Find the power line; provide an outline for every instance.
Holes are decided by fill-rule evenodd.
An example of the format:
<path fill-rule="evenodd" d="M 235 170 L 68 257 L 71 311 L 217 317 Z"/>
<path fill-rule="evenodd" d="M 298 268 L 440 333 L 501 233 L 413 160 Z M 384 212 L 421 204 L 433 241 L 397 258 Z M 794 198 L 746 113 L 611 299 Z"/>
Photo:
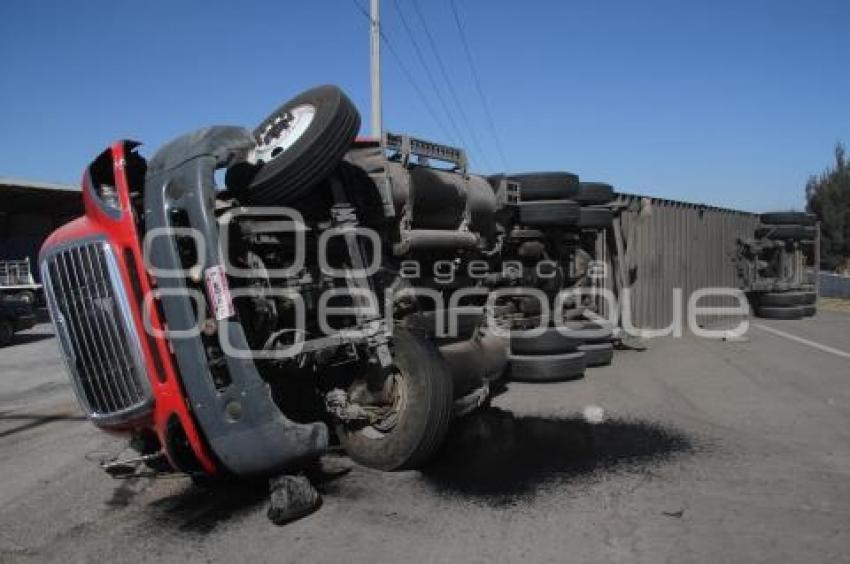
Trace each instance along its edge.
<path fill-rule="evenodd" d="M 454 0 L 449 0 L 450 5 L 460 36 L 473 77 L 477 92 L 481 100 L 484 111 L 502 162 L 506 170 L 509 168 L 499 138 L 490 109 L 485 97 L 479 76 L 474 64 L 470 48 L 466 39 L 465 32 L 456 7 Z"/>
<path fill-rule="evenodd" d="M 480 147 L 482 147 L 467 115 L 457 95 L 452 82 L 448 75 L 447 71 L 434 39 L 430 32 L 427 22 L 422 13 L 419 6 L 418 0 L 410 0 L 413 6 L 433 53 L 442 77 L 445 82 L 450 95 L 466 128 L 470 135 L 474 147 L 476 151 L 481 157 L 484 164 L 488 169 L 493 170 L 485 151 Z"/>
<path fill-rule="evenodd" d="M 384 32 L 381 26 L 379 29 L 381 39 L 399 66 L 408 81 L 416 93 L 430 117 L 438 126 L 447 138 L 451 137 L 443 123 L 436 114 L 419 86 L 406 66 L 388 37 Z M 357 0 L 351 0 L 357 9 L 367 20 L 371 26 L 372 21 L 372 17 L 360 4 Z"/>
<path fill-rule="evenodd" d="M 417 57 L 425 72 L 432 89 L 444 111 L 455 134 L 456 138 L 455 144 L 467 145 L 466 141 L 441 93 L 436 81 L 426 61 L 426 59 L 402 10 L 398 0 L 393 0 L 395 8 L 398 13 L 403 26 L 412 44 Z"/>

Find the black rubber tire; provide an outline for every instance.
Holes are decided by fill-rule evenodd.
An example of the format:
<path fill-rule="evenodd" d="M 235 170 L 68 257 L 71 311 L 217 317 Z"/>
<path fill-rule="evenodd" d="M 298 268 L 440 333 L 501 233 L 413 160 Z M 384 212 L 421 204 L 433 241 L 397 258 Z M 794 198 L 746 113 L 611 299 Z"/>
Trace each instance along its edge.
<path fill-rule="evenodd" d="M 783 307 L 803 305 L 807 297 L 806 293 L 800 292 L 789 292 L 766 292 L 759 295 L 759 306 L 778 307 Z"/>
<path fill-rule="evenodd" d="M 438 325 L 437 320 L 438 316 L 436 311 L 423 312 L 419 314 L 413 323 L 419 329 L 430 337 L 435 339 L 444 340 L 466 340 L 472 338 L 477 327 L 483 325 L 486 321 L 482 313 L 459 312 L 448 309 L 442 312 L 443 318 L 443 326 L 442 330 L 449 334 L 450 322 L 451 317 L 456 315 L 457 325 L 457 335 L 445 335 L 437 336 Z"/>
<path fill-rule="evenodd" d="M 586 363 L 586 367 L 591 367 L 609 365 L 613 362 L 614 352 L 613 344 L 609 342 L 601 343 L 589 343 L 579 346 L 578 350 L 585 353 Z"/>
<path fill-rule="evenodd" d="M 771 225 L 801 225 L 810 226 L 815 225 L 817 219 L 814 214 L 803 212 L 770 212 L 759 215 L 761 223 Z"/>
<path fill-rule="evenodd" d="M 524 382 L 533 382 L 537 383 L 575 380 L 583 378 L 585 369 L 585 353 L 579 351 L 557 355 L 509 355 L 509 368 L 510 380 Z"/>
<path fill-rule="evenodd" d="M 784 225 L 775 225 L 773 226 L 763 226 L 756 229 L 756 237 L 774 240 L 794 240 L 798 241 L 803 240 L 813 240 L 816 235 L 816 227 L 812 226 Z"/>
<path fill-rule="evenodd" d="M 553 327 L 549 327 L 541 335 L 533 337 L 522 337 L 520 332 L 512 331 L 510 339 L 510 353 L 513 355 L 525 356 L 530 355 L 557 355 L 571 352 L 575 352 L 578 346 L 584 343 L 582 339 L 576 336 L 563 334 Z"/>
<path fill-rule="evenodd" d="M 523 225 L 536 227 L 569 226 L 575 225 L 580 217 L 580 205 L 572 200 L 540 200 L 529 202 L 520 202 L 519 207 L 519 222 Z"/>
<path fill-rule="evenodd" d="M 337 426 L 337 433 L 342 447 L 353 460 L 365 466 L 386 471 L 391 471 L 416 468 L 421 465 L 436 452 L 443 442 L 451 417 L 453 401 L 453 382 L 446 363 L 433 343 L 425 336 L 396 326 L 392 340 L 392 347 L 395 364 L 401 373 L 406 392 L 405 408 L 400 412 L 395 427 L 383 434 L 372 427 L 350 429 L 343 425 Z"/>
<path fill-rule="evenodd" d="M 586 343 L 598 343 L 609 342 L 613 336 L 613 328 L 606 324 L 601 324 L 593 321 L 577 320 L 575 321 L 566 321 L 563 325 L 570 330 L 569 335 L 574 336 L 582 340 Z"/>
<path fill-rule="evenodd" d="M 0 347 L 4 347 L 8 345 L 13 341 L 14 335 L 14 327 L 11 321 L 7 320 L 0 320 Z"/>
<path fill-rule="evenodd" d="M 570 199 L 579 191 L 579 176 L 568 172 L 535 172 L 535 173 L 510 174 L 507 178 L 520 183 L 520 201 L 526 201 Z"/>
<path fill-rule="evenodd" d="M 267 131 L 281 116 L 304 104 L 313 105 L 315 113 L 305 132 L 289 147 L 261 166 L 257 167 L 243 198 L 254 204 L 272 205 L 288 203 L 305 197 L 314 186 L 326 178 L 339 163 L 355 138 L 360 126 L 360 117 L 355 106 L 337 86 L 325 85 L 306 91 L 280 106 L 253 131 L 258 144 L 265 143 L 270 135 Z"/>
<path fill-rule="evenodd" d="M 802 292 L 803 296 L 802 301 L 801 299 L 800 305 L 812 305 L 816 304 L 817 300 L 817 294 L 814 292 Z"/>
<path fill-rule="evenodd" d="M 598 206 L 583 206 L 580 211 L 580 217 L 576 227 L 588 229 L 606 229 L 612 226 L 613 220 L 613 212 L 610 208 Z"/>
<path fill-rule="evenodd" d="M 803 318 L 804 314 L 803 306 L 771 307 L 761 307 L 756 308 L 756 316 L 767 319 L 792 320 Z"/>
<path fill-rule="evenodd" d="M 599 205 L 606 204 L 614 200 L 616 197 L 612 186 L 608 184 L 599 182 L 581 182 L 577 194 L 573 199 L 583 205 Z"/>
<path fill-rule="evenodd" d="M 802 308 L 804 317 L 811 317 L 815 315 L 817 310 L 815 305 L 801 305 L 800 307 Z"/>

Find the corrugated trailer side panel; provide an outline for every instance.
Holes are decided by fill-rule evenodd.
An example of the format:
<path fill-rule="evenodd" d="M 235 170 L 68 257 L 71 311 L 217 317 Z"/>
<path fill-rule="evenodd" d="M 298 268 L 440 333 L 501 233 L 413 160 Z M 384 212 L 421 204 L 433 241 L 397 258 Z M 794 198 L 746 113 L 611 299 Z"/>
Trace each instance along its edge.
<path fill-rule="evenodd" d="M 734 259 L 737 238 L 752 238 L 758 222 L 758 216 L 752 213 L 697 204 L 626 194 L 621 194 L 617 201 L 625 206 L 620 218 L 625 246 L 625 264 L 632 278 L 631 284 L 632 294 L 631 313 L 633 325 L 640 328 L 655 329 L 669 327 L 678 308 L 674 301 L 674 289 L 678 288 L 682 291 L 681 315 L 685 317 L 689 298 L 696 289 L 712 287 L 727 287 L 736 288 L 740 287 Z M 731 305 L 729 301 L 710 297 L 700 302 L 700 306 L 718 306 Z M 610 274 L 607 287 L 612 288 L 612 277 L 616 275 L 610 257 L 606 257 Z"/>

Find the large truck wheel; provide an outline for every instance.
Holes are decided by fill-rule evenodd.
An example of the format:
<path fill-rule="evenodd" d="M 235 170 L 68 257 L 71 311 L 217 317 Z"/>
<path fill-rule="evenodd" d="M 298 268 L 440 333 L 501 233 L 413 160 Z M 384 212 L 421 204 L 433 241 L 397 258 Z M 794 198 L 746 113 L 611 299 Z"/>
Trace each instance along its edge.
<path fill-rule="evenodd" d="M 756 308 L 756 316 L 767 319 L 794 320 L 803 318 L 805 314 L 803 306 L 760 306 Z"/>
<path fill-rule="evenodd" d="M 808 226 L 815 225 L 817 219 L 814 214 L 803 212 L 768 212 L 760 215 L 760 220 L 762 224 L 777 225 L 803 225 Z"/>
<path fill-rule="evenodd" d="M 758 298 L 758 302 L 760 306 L 777 307 L 784 307 L 802 305 L 806 303 L 807 298 L 806 293 L 790 291 L 788 292 L 769 292 L 761 293 Z"/>
<path fill-rule="evenodd" d="M 256 145 L 252 157 L 255 165 L 249 185 L 243 196 L 253 204 L 278 205 L 301 199 L 308 194 L 309 190 L 329 175 L 339 163 L 355 138 L 360 126 L 360 118 L 356 108 L 347 96 L 336 86 L 327 85 L 308 90 L 280 106 L 254 130 Z"/>
<path fill-rule="evenodd" d="M 542 383 L 575 380 L 583 378 L 586 366 L 586 356 L 583 350 L 555 355 L 512 355 L 508 357 L 510 374 L 509 379 L 513 381 Z"/>
<path fill-rule="evenodd" d="M 387 471 L 416 468 L 434 454 L 443 442 L 451 417 L 453 401 L 453 384 L 448 367 L 434 344 L 424 336 L 396 327 L 391 344 L 397 373 L 388 378 L 384 387 L 387 407 L 381 414 L 380 419 L 365 427 L 351 428 L 346 425 L 338 425 L 337 432 L 341 445 L 353 460 L 365 466 Z"/>
<path fill-rule="evenodd" d="M 613 201 L 616 197 L 613 187 L 609 184 L 598 182 L 581 182 L 578 192 L 573 199 L 583 205 L 603 205 Z"/>
<path fill-rule="evenodd" d="M 576 202 L 569 200 L 540 200 L 528 202 L 519 202 L 519 222 L 523 225 L 533 227 L 562 227 L 575 225 L 580 217 L 580 207 Z"/>
<path fill-rule="evenodd" d="M 613 222 L 613 212 L 610 208 L 598 206 L 583 206 L 580 211 L 580 218 L 576 227 L 590 229 L 606 229 L 612 226 Z"/>
<path fill-rule="evenodd" d="M 791 240 L 795 241 L 814 240 L 816 236 L 817 228 L 814 226 L 792 225 L 764 225 L 757 228 L 755 232 L 756 237 L 785 241 Z"/>
<path fill-rule="evenodd" d="M 537 172 L 533 173 L 516 174 L 508 176 L 509 179 L 520 183 L 520 192 L 522 201 L 569 199 L 577 193 L 579 184 L 579 179 L 577 175 L 567 172 Z"/>

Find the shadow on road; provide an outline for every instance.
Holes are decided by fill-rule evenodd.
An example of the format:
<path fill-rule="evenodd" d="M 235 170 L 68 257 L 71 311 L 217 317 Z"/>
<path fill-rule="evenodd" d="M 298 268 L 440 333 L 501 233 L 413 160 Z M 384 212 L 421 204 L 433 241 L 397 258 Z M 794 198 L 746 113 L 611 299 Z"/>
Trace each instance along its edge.
<path fill-rule="evenodd" d="M 21 333 L 15 334 L 11 343 L 4 348 L 10 348 L 16 345 L 31 343 L 53 338 L 54 334 L 50 332 L 29 332 L 25 333 Z"/>
<path fill-rule="evenodd" d="M 611 419 L 593 426 L 580 418 L 546 418 L 534 416 L 517 416 L 505 410 L 489 407 L 457 422 L 450 431 L 446 444 L 440 455 L 424 472 L 426 479 L 445 492 L 485 498 L 498 502 L 533 494 L 545 481 L 572 481 L 604 472 L 611 473 L 627 469 L 634 472 L 647 472 L 651 466 L 669 460 L 677 455 L 694 451 L 695 445 L 684 433 L 653 422 Z"/>
<path fill-rule="evenodd" d="M 67 421 L 86 421 L 85 416 L 64 414 L 47 415 L 16 413 L 12 414 L 0 413 L 0 422 L 7 421 L 27 421 L 23 424 L 0 432 L 0 438 L 6 437 L 12 435 L 48 424 L 56 422 Z"/>
<path fill-rule="evenodd" d="M 239 516 L 252 513 L 259 507 L 268 506 L 270 493 L 268 479 L 233 479 L 214 481 L 189 485 L 180 493 L 154 502 L 149 506 L 156 514 L 153 521 L 168 529 L 191 533 L 204 534 L 209 533 L 219 524 Z M 321 493 L 328 494 L 327 485 L 345 475 L 348 471 L 335 474 L 325 474 L 317 467 L 309 467 L 303 470 Z M 115 490 L 109 504 L 115 506 L 125 506 L 141 490 L 122 485 Z"/>
<path fill-rule="evenodd" d="M 505 410 L 488 407 L 455 423 L 437 459 L 423 471 L 424 478 L 443 493 L 478 498 L 491 503 L 499 504 L 534 495 L 544 483 L 560 480 L 577 484 L 581 478 L 621 471 L 650 472 L 653 466 L 697 449 L 694 444 L 683 432 L 651 422 L 613 419 L 593 426 L 578 418 L 559 419 L 530 416 L 518 417 Z M 268 502 L 269 490 L 267 480 L 249 481 L 232 480 L 209 487 L 188 486 L 179 493 L 152 503 L 153 522 L 169 530 L 205 534 L 221 523 L 243 514 L 249 514 Z M 115 493 L 114 505 L 126 505 L 135 491 L 125 486 Z M 335 488 L 316 484 L 327 495 L 334 495 Z M 377 487 L 372 494 L 379 497 L 382 493 Z"/>
<path fill-rule="evenodd" d="M 269 496 L 268 480 L 256 480 L 238 481 L 234 480 L 216 484 L 206 487 L 191 485 L 179 494 L 158 500 L 150 505 L 156 515 L 156 521 L 167 528 L 184 532 L 203 534 L 210 533 L 219 523 L 227 521 L 240 514 L 250 513 L 262 504 L 267 503 Z"/>

